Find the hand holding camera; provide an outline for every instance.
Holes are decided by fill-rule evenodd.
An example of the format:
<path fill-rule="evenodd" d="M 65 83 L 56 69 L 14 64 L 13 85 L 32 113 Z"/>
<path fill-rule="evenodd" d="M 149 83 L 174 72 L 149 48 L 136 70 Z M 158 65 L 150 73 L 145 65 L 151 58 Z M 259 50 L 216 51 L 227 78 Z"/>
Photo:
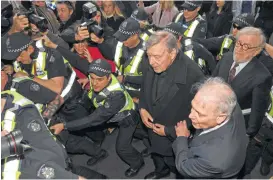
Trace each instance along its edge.
<path fill-rule="evenodd" d="M 77 41 L 81 41 L 85 39 L 88 39 L 89 37 L 89 33 L 87 29 L 87 27 L 78 27 L 77 34 L 76 32 L 75 39 Z"/>
<path fill-rule="evenodd" d="M 14 33 L 23 31 L 25 28 L 29 27 L 29 22 L 28 18 L 24 15 L 21 15 L 15 14 L 13 18 L 13 22 L 10 32 L 9 30 L 9 35 L 10 35 Z"/>

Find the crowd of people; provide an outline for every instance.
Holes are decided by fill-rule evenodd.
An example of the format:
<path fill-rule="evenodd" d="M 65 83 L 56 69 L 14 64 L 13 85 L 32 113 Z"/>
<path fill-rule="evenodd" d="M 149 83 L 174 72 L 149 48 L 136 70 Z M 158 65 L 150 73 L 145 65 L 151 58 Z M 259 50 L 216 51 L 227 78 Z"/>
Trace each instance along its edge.
<path fill-rule="evenodd" d="M 129 166 L 123 173 L 128 178 L 134 178 L 145 166 L 144 158 L 150 156 L 156 169 L 142 178 L 149 179 L 167 178 L 172 171 L 178 178 L 243 178 L 250 174 L 261 158 L 260 174 L 266 177 L 270 172 L 270 166 L 273 162 L 273 91 L 272 87 L 273 61 L 273 1 L 267 1 L 172 1 L 121 1 L 117 0 L 97 1 L 38 1 L 10 1 L 2 11 L 1 66 L 1 136 L 10 139 L 10 155 L 6 158 L 1 167 L 3 179 L 101 179 L 113 178 L 87 167 L 92 166 L 108 158 L 110 153 L 101 146 L 106 136 L 111 136 L 114 131 L 118 132 L 115 144 L 116 155 Z M 84 154 L 88 156 L 87 164 L 75 165 L 68 154 Z M 140 139 L 146 147 L 141 153 L 132 144 L 133 139 Z M 21 131 L 22 139 L 18 140 L 14 133 L 17 129 Z M 18 150 L 27 146 L 26 151 Z"/>

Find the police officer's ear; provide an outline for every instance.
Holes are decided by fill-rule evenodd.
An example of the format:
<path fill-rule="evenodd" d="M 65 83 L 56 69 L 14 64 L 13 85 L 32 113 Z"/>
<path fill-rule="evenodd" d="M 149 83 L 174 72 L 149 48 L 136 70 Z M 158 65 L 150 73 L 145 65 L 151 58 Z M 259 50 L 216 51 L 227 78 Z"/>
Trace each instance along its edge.
<path fill-rule="evenodd" d="M 198 11 L 196 12 L 199 12 L 201 8 L 201 6 L 200 6 L 194 10 Z"/>

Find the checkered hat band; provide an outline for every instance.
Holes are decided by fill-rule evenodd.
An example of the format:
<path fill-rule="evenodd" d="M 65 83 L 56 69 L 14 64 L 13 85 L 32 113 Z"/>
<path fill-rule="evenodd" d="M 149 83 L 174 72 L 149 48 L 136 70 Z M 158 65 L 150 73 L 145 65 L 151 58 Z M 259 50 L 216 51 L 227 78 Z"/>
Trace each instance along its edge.
<path fill-rule="evenodd" d="M 195 7 L 199 6 L 191 2 L 187 1 L 185 1 L 185 3 Z"/>
<path fill-rule="evenodd" d="M 179 32 L 173 30 L 169 28 L 164 28 L 164 30 L 175 34 L 178 35 L 179 35 Z"/>
<path fill-rule="evenodd" d="M 106 70 L 99 67 L 94 66 L 90 68 L 93 70 L 100 71 L 106 73 L 111 73 L 111 70 Z"/>
<path fill-rule="evenodd" d="M 126 31 L 122 29 L 119 28 L 119 31 L 124 34 L 129 35 L 133 35 L 138 33 L 140 31 L 131 31 L 133 32 Z"/>
<path fill-rule="evenodd" d="M 10 53 L 21 52 L 27 48 L 28 48 L 28 47 L 32 42 L 31 40 L 31 42 L 25 45 L 20 48 L 16 49 L 8 49 L 6 50 Z"/>
<path fill-rule="evenodd" d="M 236 18 L 236 21 L 239 21 L 248 26 L 252 26 L 250 24 L 243 19 L 239 18 Z"/>

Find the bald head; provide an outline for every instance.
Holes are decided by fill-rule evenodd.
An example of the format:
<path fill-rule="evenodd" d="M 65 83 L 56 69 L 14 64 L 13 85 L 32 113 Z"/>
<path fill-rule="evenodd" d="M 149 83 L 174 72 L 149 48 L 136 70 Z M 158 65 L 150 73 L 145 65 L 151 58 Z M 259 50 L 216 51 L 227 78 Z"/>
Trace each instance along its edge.
<path fill-rule="evenodd" d="M 231 87 L 226 83 L 225 83 L 223 79 L 217 77 L 215 78 L 209 78 L 202 83 L 197 84 L 194 88 L 198 91 L 197 92 L 192 102 L 192 110 L 190 116 L 191 119 L 195 128 L 210 128 L 220 124 L 226 120 L 230 117 L 235 106 L 237 101 L 236 96 Z"/>

